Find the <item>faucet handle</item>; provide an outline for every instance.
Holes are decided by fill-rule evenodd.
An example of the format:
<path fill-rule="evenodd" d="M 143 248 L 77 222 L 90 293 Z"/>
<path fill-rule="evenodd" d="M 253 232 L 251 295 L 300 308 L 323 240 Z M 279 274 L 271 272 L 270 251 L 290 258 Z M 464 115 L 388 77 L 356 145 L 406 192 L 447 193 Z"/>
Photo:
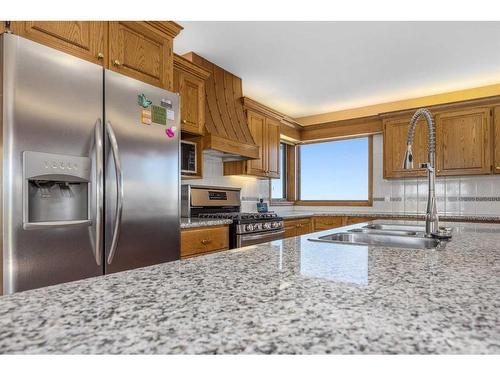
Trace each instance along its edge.
<path fill-rule="evenodd" d="M 420 164 L 420 168 L 424 168 L 430 171 L 434 170 L 433 169 L 430 164 L 431 163 L 426 162 L 428 163 L 422 163 Z"/>

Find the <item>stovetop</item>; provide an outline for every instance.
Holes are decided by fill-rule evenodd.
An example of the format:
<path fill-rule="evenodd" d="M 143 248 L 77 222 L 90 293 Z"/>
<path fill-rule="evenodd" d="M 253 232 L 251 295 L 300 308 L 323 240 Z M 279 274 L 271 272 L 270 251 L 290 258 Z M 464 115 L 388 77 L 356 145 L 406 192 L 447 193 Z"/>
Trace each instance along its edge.
<path fill-rule="evenodd" d="M 275 213 L 270 212 L 266 213 L 252 213 L 230 212 L 226 212 L 224 213 L 207 213 L 198 215 L 199 218 L 222 219 L 232 219 L 236 223 L 251 223 L 265 221 L 272 221 L 283 220 Z"/>

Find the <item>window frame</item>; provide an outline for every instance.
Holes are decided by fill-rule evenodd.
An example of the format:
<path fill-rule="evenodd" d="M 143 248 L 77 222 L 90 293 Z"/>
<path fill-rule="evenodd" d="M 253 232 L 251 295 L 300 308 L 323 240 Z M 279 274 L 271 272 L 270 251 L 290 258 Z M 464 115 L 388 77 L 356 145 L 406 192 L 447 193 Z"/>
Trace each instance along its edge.
<path fill-rule="evenodd" d="M 297 183 L 296 187 L 297 195 L 296 205 L 305 206 L 373 206 L 373 135 L 358 135 L 354 137 L 347 137 L 325 140 L 314 142 L 309 142 L 306 144 L 321 143 L 344 140 L 363 138 L 368 138 L 368 200 L 304 200 L 300 199 L 300 180 L 301 176 L 300 169 L 300 147 L 298 147 L 296 164 L 297 176 Z"/>
<path fill-rule="evenodd" d="M 284 171 L 284 176 L 283 187 L 284 197 L 280 199 L 274 199 L 272 196 L 272 179 L 269 179 L 269 188 L 270 206 L 291 206 L 295 204 L 295 200 L 296 182 L 295 178 L 296 160 L 296 150 L 297 146 L 293 144 L 288 143 L 281 140 L 279 144 L 284 146 L 284 154 L 285 158 L 284 163 L 285 170 Z M 280 159 L 280 170 L 282 167 L 282 162 Z M 281 151 L 280 156 L 281 158 Z"/>

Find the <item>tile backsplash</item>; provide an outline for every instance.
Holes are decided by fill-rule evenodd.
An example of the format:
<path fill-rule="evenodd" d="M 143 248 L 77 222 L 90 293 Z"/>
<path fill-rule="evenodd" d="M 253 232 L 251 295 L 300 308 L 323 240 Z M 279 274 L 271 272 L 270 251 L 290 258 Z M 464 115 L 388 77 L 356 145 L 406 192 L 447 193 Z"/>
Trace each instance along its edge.
<path fill-rule="evenodd" d="M 203 179 L 198 179 L 182 180 L 182 184 L 204 185 L 228 187 L 241 187 L 242 211 L 249 212 L 256 212 L 256 204 L 261 197 L 265 202 L 269 202 L 269 181 L 264 179 L 258 179 L 254 177 L 238 176 L 223 176 L 223 165 L 222 158 L 217 156 L 205 154 L 203 156 Z"/>
<path fill-rule="evenodd" d="M 322 212 L 326 211 L 339 212 L 375 212 L 423 214 L 426 210 L 427 196 L 427 177 L 390 180 L 383 179 L 383 150 L 382 135 L 374 135 L 373 148 L 373 193 L 374 201 L 372 207 L 324 206 L 303 206 L 285 207 L 273 206 L 270 210 L 281 211 L 309 211 Z M 492 176 L 446 177 L 439 177 L 436 181 L 436 191 L 438 214 L 443 215 L 487 215 L 500 214 L 500 175 Z M 221 158 L 213 155 L 204 155 L 204 179 L 183 180 L 182 183 L 205 185 L 240 187 L 242 199 L 242 211 L 256 211 L 256 202 L 261 198 L 269 202 L 269 181 L 252 177 L 234 176 L 223 176 L 223 164 Z"/>

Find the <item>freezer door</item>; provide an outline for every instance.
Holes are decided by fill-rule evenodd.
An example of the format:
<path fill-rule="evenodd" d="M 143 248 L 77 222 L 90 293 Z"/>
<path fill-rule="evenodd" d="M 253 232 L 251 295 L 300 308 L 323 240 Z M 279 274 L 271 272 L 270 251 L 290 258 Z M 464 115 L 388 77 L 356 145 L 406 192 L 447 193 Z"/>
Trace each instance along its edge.
<path fill-rule="evenodd" d="M 3 229 L 3 293 L 10 293 L 79 279 L 103 274 L 103 267 L 95 248 L 95 149 L 94 142 L 95 126 L 99 127 L 103 113 L 103 69 L 99 66 L 14 35 L 4 34 L 0 37 L 3 73 L 1 85 L 3 106 L 2 117 L 3 137 L 2 141 Z M 54 185 L 37 190 L 36 183 L 29 185 L 23 176 L 23 157 L 27 161 L 30 154 L 30 166 L 50 167 L 51 178 L 64 180 L 69 176 L 65 167 L 85 166 L 90 183 L 81 185 L 61 183 L 61 189 Z M 23 226 L 23 212 L 30 217 L 33 225 Z M 23 194 L 29 197 L 33 203 L 31 211 L 27 209 Z M 87 197 L 88 211 L 75 200 L 80 199 L 84 203 Z"/>
<path fill-rule="evenodd" d="M 106 125 L 105 164 L 105 272 L 110 273 L 179 259 L 180 254 L 179 233 L 179 217 L 180 211 L 179 186 L 180 180 L 179 167 L 179 99 L 178 95 L 110 71 L 105 70 L 105 121 Z M 143 124 L 150 119 L 152 124 Z M 178 127 L 174 132 L 171 127 Z"/>

